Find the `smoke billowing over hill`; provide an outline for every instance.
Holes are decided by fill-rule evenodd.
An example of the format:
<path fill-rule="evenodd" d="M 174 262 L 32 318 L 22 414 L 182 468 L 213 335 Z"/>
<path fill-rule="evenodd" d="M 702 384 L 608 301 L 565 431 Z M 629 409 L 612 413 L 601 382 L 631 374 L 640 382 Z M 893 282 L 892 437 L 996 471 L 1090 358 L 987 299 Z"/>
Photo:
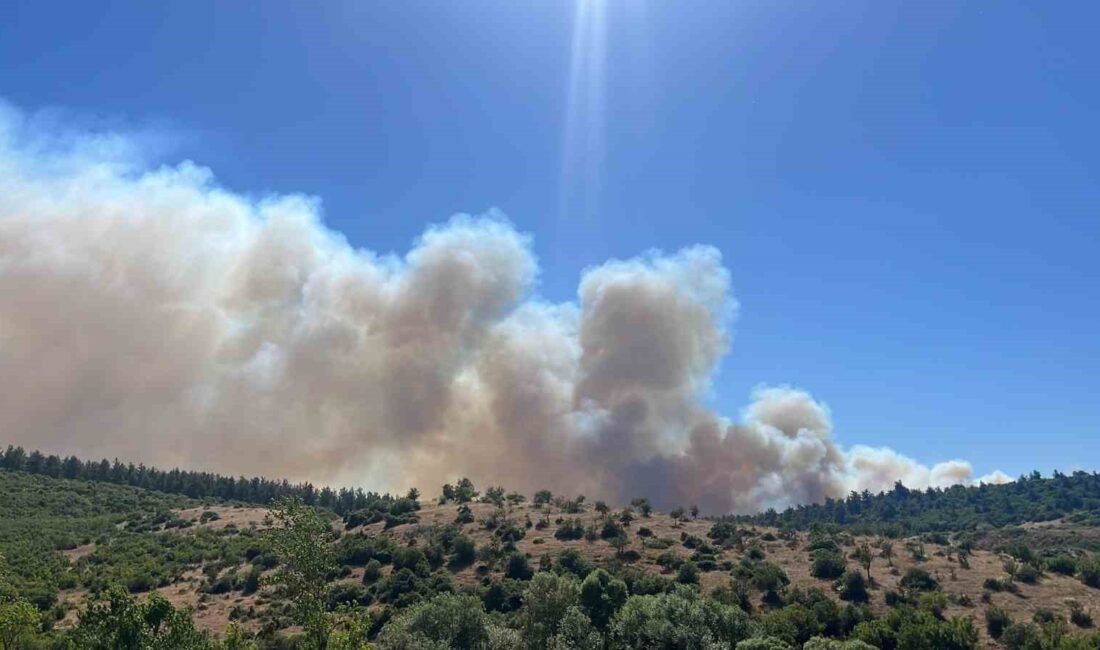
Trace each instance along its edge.
<path fill-rule="evenodd" d="M 300 195 L 253 199 L 218 188 L 209 171 L 189 163 L 148 170 L 133 160 L 125 137 L 56 137 L 31 131 L 17 113 L 0 113 L 0 385 L 0 430 L 6 441 L 54 451 L 339 483 L 352 482 L 380 489 L 431 488 L 459 476 L 529 491 L 540 487 L 614 500 L 648 494 L 657 504 L 698 503 L 706 512 L 747 511 L 889 486 L 898 478 L 915 487 L 971 481 L 972 469 L 960 460 L 925 467 L 888 449 L 838 446 L 828 409 L 805 391 L 784 387 L 760 388 L 735 422 L 705 408 L 700 399 L 728 345 L 735 304 L 720 253 L 707 245 L 608 262 L 583 274 L 575 303 L 550 304 L 533 297 L 539 269 L 529 240 L 500 216 L 458 217 L 427 229 L 403 258 L 356 249 L 321 224 L 317 202 Z"/>

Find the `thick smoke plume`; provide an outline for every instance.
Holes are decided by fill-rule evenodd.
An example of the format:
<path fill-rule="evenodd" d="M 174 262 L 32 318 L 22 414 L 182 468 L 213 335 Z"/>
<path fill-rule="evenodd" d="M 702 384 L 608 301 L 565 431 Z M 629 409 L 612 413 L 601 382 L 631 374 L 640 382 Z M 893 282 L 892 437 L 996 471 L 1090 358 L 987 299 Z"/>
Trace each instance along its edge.
<path fill-rule="evenodd" d="M 358 250 L 321 224 L 318 203 L 301 195 L 252 199 L 217 187 L 210 172 L 191 163 L 146 170 L 127 153 L 140 148 L 119 137 L 43 137 L 9 110 L 0 122 L 0 439 L 54 452 L 138 460 L 150 463 L 398 490 L 417 485 L 427 490 L 460 476 L 528 491 L 543 487 L 618 501 L 647 494 L 659 504 L 696 503 L 709 512 L 747 511 L 890 487 L 898 478 L 915 487 L 969 482 L 972 467 L 958 460 L 926 468 L 887 449 L 842 449 L 834 440 L 829 410 L 806 393 L 789 387 L 760 388 L 736 423 L 700 406 L 717 364 L 729 347 L 728 327 L 735 307 L 720 253 L 706 246 L 606 263 L 583 274 L 576 303 L 550 304 L 531 297 L 539 269 L 529 241 L 498 215 L 459 216 L 427 230 L 403 258 Z"/>

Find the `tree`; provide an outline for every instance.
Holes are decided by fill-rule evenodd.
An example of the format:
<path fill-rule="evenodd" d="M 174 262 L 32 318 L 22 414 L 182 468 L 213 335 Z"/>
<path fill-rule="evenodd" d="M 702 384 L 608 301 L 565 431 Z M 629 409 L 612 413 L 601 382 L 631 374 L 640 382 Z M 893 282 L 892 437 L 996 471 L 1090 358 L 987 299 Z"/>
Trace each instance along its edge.
<path fill-rule="evenodd" d="M 751 635 L 752 628 L 748 615 L 735 606 L 722 604 L 713 599 L 700 597 L 693 589 L 681 588 L 674 592 L 652 595 L 637 595 L 630 597 L 614 618 L 610 626 L 610 635 L 615 648 L 681 648 L 686 649 L 731 648 Z"/>
<path fill-rule="evenodd" d="M 479 649 L 487 643 L 490 633 L 490 621 L 481 601 L 476 596 L 468 595 L 442 594 L 401 611 L 391 622 L 384 627 L 378 641 L 379 646 L 385 650 L 447 649 L 466 650 Z"/>
<path fill-rule="evenodd" d="M 124 589 L 116 585 L 88 605 L 79 615 L 79 622 L 72 634 L 76 647 L 82 650 L 151 650 L 163 648 L 174 650 L 213 650 L 213 646 L 206 634 L 195 629 L 189 611 L 175 609 L 161 594 L 155 593 L 144 602 L 139 602 Z"/>
<path fill-rule="evenodd" d="M 619 534 L 610 538 L 609 543 L 615 550 L 617 556 L 622 556 L 623 552 L 630 544 L 629 540 L 625 534 Z"/>
<path fill-rule="evenodd" d="M 580 604 L 594 625 L 599 628 L 606 627 L 611 618 L 626 601 L 627 597 L 627 587 L 624 581 L 614 577 L 605 570 L 601 568 L 590 573 L 582 583 L 580 591 Z"/>
<path fill-rule="evenodd" d="M 6 559 L 0 552 L 0 650 L 14 650 L 18 641 L 26 634 L 33 631 L 38 624 L 40 619 L 37 609 L 29 602 L 19 597 L 8 583 Z M 12 453 L 10 446 L 8 453 Z"/>
<path fill-rule="evenodd" d="M 455 568 L 460 568 L 470 565 L 476 558 L 476 546 L 469 538 L 464 535 L 459 535 L 454 538 L 451 545 L 452 554 L 451 565 Z"/>
<path fill-rule="evenodd" d="M 269 581 L 283 590 L 293 603 L 295 619 L 305 632 L 307 647 L 317 650 L 325 650 L 332 625 L 331 617 L 327 614 L 326 595 L 329 576 L 338 569 L 334 549 L 335 536 L 331 527 L 312 507 L 305 505 L 299 497 L 290 497 L 276 503 L 271 512 L 276 524 L 265 533 L 265 541 L 279 559 L 281 565 Z"/>
<path fill-rule="evenodd" d="M 367 640 L 372 628 L 372 620 L 370 614 L 362 609 L 344 606 L 336 612 L 332 633 L 329 640 L 329 650 L 371 650 L 372 646 Z"/>
<path fill-rule="evenodd" d="M 492 487 L 487 488 L 481 499 L 481 502 L 486 503 L 490 503 L 499 507 L 504 507 L 506 491 L 503 487 Z"/>
<path fill-rule="evenodd" d="M 690 515 L 693 520 L 697 519 L 700 512 L 698 505 L 690 505 Z"/>
<path fill-rule="evenodd" d="M 565 613 L 560 620 L 557 633 L 548 647 L 554 650 L 603 650 L 604 645 L 602 636 L 582 610 L 575 606 L 567 609 Z M 531 647 L 544 647 L 542 646 L 527 646 Z"/>
<path fill-rule="evenodd" d="M 24 635 L 34 631 L 39 622 L 39 615 L 37 609 L 24 599 L 7 599 L 0 601 L 0 650 L 15 650 L 18 646 L 16 645 Z"/>
<path fill-rule="evenodd" d="M 781 592 L 790 582 L 789 578 L 784 570 L 779 566 L 769 562 L 757 562 L 752 570 L 751 581 L 754 587 L 763 592 L 765 601 L 772 604 L 781 603 Z"/>
<path fill-rule="evenodd" d="M 865 570 L 868 583 L 873 584 L 873 580 L 870 571 L 872 560 L 872 553 L 870 548 L 866 543 L 862 543 L 853 554 L 853 556 Z"/>
<path fill-rule="evenodd" d="M 531 579 L 533 572 L 529 564 L 526 556 L 521 553 L 517 552 L 511 554 L 508 559 L 504 577 L 517 580 L 527 580 Z"/>
<path fill-rule="evenodd" d="M 844 573 L 846 567 L 843 557 L 837 552 L 822 549 L 814 552 L 811 573 L 815 577 L 821 579 L 830 580 L 835 579 Z"/>
<path fill-rule="evenodd" d="M 842 599 L 847 601 L 859 603 L 865 602 L 870 598 L 867 589 L 867 583 L 864 579 L 863 575 L 857 571 L 846 571 L 839 580 L 837 585 Z"/>
<path fill-rule="evenodd" d="M 881 556 L 887 560 L 888 566 L 893 567 L 894 550 L 894 546 L 892 542 L 888 540 L 883 540 L 880 545 L 881 552 Z"/>
<path fill-rule="evenodd" d="M 677 582 L 690 585 L 699 583 L 699 570 L 696 564 L 691 561 L 686 561 L 680 565 L 677 575 Z"/>
<path fill-rule="evenodd" d="M 652 507 L 648 499 L 644 497 L 639 497 L 632 500 L 630 505 L 641 513 L 643 517 L 647 518 L 651 517 Z"/>
<path fill-rule="evenodd" d="M 453 491 L 454 499 L 457 503 L 467 503 L 474 500 L 479 494 L 475 489 L 473 482 L 468 478 L 463 478 L 458 481 Z"/>
<path fill-rule="evenodd" d="M 548 647 L 551 639 L 558 633 L 560 624 L 567 610 L 579 604 L 580 587 L 578 581 L 571 575 L 560 576 L 549 572 L 539 572 L 532 579 L 524 595 L 524 604 L 520 616 L 520 627 L 528 648 Z"/>
<path fill-rule="evenodd" d="M 533 504 L 537 507 L 548 505 L 551 501 L 553 497 L 552 491 L 545 490 L 540 490 L 535 493 L 533 499 Z"/>

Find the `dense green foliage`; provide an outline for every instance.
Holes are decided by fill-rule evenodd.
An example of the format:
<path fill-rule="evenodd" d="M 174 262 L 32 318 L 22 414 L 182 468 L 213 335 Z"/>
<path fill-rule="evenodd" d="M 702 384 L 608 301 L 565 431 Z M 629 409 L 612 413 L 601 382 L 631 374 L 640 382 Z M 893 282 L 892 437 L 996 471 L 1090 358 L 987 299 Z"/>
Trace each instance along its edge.
<path fill-rule="evenodd" d="M 307 504 L 325 508 L 344 515 L 358 511 L 388 510 L 390 505 L 402 500 L 397 497 L 344 488 L 337 490 L 327 487 L 318 489 L 309 483 L 292 484 L 284 480 L 276 481 L 260 477 L 238 478 L 206 472 L 187 471 L 176 469 L 166 471 L 141 465 L 123 464 L 118 460 L 84 461 L 72 456 L 64 458 L 54 455 L 45 455 L 38 451 L 27 452 L 21 447 L 8 446 L 5 451 L 0 451 L 0 469 L 44 476 L 129 486 L 199 499 L 206 498 L 261 504 L 268 504 L 280 499 L 295 497 Z"/>
<path fill-rule="evenodd" d="M 736 522 L 793 528 L 805 530 L 816 524 L 833 523 L 858 531 L 893 534 L 897 536 L 936 531 L 969 531 L 983 526 L 998 527 L 1053 520 L 1066 517 L 1072 521 L 1093 525 L 1100 524 L 1100 474 L 1077 471 L 1069 475 L 1054 471 L 1053 478 L 1043 478 L 1036 472 L 1002 485 L 956 486 L 941 489 L 911 490 L 898 482 L 892 490 L 878 494 L 852 492 L 846 499 L 828 499 L 823 503 L 797 506 L 779 513 L 772 510 L 762 514 L 730 518 Z"/>

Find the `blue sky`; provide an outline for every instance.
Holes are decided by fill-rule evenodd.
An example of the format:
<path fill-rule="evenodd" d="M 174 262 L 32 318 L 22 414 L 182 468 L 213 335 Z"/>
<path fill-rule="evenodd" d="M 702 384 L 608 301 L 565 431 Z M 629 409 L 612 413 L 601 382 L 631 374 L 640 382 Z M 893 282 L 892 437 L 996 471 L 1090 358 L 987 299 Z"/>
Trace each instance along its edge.
<path fill-rule="evenodd" d="M 571 69 L 590 70 L 573 62 L 575 5 L 571 2 L 76 2 L 14 1 L 0 7 L 0 97 L 26 111 L 59 111 L 62 119 L 173 135 L 166 161 L 190 158 L 213 169 L 222 185 L 244 193 L 303 192 L 322 197 L 326 222 L 356 246 L 403 252 L 428 223 L 498 207 L 532 237 L 542 268 L 540 293 L 554 301 L 573 299 L 581 270 L 611 258 L 705 242 L 721 250 L 741 307 L 732 351 L 723 364 L 712 401 L 721 412 L 734 413 L 757 383 L 798 385 L 831 405 L 841 442 L 887 445 L 927 463 L 954 456 L 972 460 L 978 472 L 1094 468 L 1100 445 L 1100 344 L 1095 333 L 1100 316 L 1100 176 L 1098 4 L 1086 2 L 606 2 L 603 46 L 583 50 L 602 59 L 602 81 L 570 111 Z M 604 154 L 566 145 L 570 127 Z"/>

